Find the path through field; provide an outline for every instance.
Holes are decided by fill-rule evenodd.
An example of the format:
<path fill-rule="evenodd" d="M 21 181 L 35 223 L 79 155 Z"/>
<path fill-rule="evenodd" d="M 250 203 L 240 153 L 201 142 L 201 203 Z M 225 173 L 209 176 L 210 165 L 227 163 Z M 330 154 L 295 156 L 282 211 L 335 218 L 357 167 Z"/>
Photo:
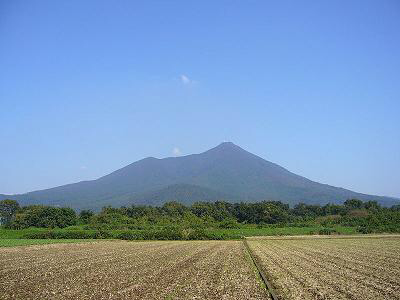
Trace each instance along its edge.
<path fill-rule="evenodd" d="M 268 299 L 265 289 L 261 284 L 244 244 L 240 241 L 202 241 L 178 242 L 174 241 L 146 242 L 105 241 L 101 242 L 76 244 L 61 244 L 6 248 L 0 249 L 0 299 L 7 299 Z"/>

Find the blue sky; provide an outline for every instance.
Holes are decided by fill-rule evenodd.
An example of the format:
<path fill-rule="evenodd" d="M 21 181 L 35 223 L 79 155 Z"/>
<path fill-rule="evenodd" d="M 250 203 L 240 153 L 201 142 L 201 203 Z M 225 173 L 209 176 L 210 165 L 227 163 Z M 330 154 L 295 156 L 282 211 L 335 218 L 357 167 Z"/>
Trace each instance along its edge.
<path fill-rule="evenodd" d="M 123 1 L 0 1 L 0 193 L 20 193 L 99 177 L 146 156 L 162 157 L 202 152 L 226 140 L 231 141 L 252 152 L 313 180 L 367 193 L 400 197 L 400 1 Z"/>

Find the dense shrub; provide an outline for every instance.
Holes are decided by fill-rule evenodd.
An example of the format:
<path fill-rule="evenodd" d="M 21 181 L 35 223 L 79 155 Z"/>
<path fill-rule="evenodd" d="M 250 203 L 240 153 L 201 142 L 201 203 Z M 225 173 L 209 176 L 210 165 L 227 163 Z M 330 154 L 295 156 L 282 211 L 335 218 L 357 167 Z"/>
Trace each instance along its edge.
<path fill-rule="evenodd" d="M 240 226 L 238 222 L 234 219 L 228 219 L 219 223 L 219 228 L 228 229 L 232 229 L 239 228 Z"/>
<path fill-rule="evenodd" d="M 51 230 L 49 231 L 30 233 L 25 234 L 22 238 L 29 239 L 106 239 L 113 238 L 113 236 L 110 232 L 104 231 L 93 231 L 95 232 L 78 230 L 66 231 L 53 231 Z"/>
<path fill-rule="evenodd" d="M 319 230 L 318 233 L 320 235 L 325 235 L 338 234 L 338 233 L 335 229 L 331 228 L 323 228 Z"/>
<path fill-rule="evenodd" d="M 10 228 L 15 229 L 20 229 L 32 227 L 57 228 L 62 228 L 70 226 L 75 225 L 77 220 L 75 211 L 70 208 L 62 208 L 46 206 L 38 205 L 34 205 L 21 208 L 16 214 L 14 222 L 11 223 Z"/>
<path fill-rule="evenodd" d="M 378 232 L 400 232 L 400 209 L 396 206 L 389 208 L 382 207 L 375 201 L 362 202 L 356 199 L 347 200 L 344 205 L 327 204 L 323 206 L 300 203 L 293 208 L 288 205 L 278 201 L 264 201 L 256 203 L 230 203 L 221 201 L 213 202 L 197 202 L 188 207 L 176 202 L 169 202 L 160 207 L 144 206 L 136 206 L 115 208 L 110 206 L 104 208 L 98 213 L 86 210 L 81 211 L 78 218 L 72 209 L 38 205 L 19 207 L 16 202 L 3 202 L 3 212 L 0 216 L 2 223 L 12 229 L 22 229 L 32 227 L 53 228 L 65 228 L 69 231 L 78 231 L 86 230 L 91 231 L 88 238 L 108 238 L 107 232 L 117 232 L 127 239 L 139 239 L 146 240 L 151 239 L 172 240 L 241 238 L 236 229 L 246 229 L 253 228 L 262 229 L 265 234 L 290 234 L 305 227 L 311 227 L 314 234 L 332 234 L 337 233 L 332 229 L 340 226 L 351 227 L 361 233 Z M 15 209 L 7 209 L 12 203 Z M 5 215 L 10 221 L 5 223 Z M 288 226 L 294 230 L 287 231 Z M 58 237 L 67 233 L 57 234 Z M 121 231 L 128 232 L 126 236 Z M 93 232 L 98 232 L 96 237 Z"/>
<path fill-rule="evenodd" d="M 377 233 L 400 233 L 400 224 L 390 224 L 388 225 L 373 226 L 369 225 L 364 226 L 360 226 L 357 228 L 357 232 L 364 234 Z"/>
<path fill-rule="evenodd" d="M 220 240 L 235 239 L 239 239 L 242 237 L 236 234 L 222 233 L 218 233 L 214 231 L 202 229 L 186 229 L 176 228 L 174 229 L 170 228 L 170 229 L 143 231 L 128 231 L 119 233 L 116 237 L 119 239 L 128 240 Z"/>
<path fill-rule="evenodd" d="M 369 234 L 374 232 L 372 228 L 367 226 L 361 226 L 357 228 L 357 232 L 364 234 Z"/>

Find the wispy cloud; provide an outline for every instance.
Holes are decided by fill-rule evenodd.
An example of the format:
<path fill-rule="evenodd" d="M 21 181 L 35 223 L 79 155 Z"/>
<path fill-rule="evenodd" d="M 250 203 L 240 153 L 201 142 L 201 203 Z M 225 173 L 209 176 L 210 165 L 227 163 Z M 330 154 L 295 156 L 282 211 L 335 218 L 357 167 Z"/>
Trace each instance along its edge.
<path fill-rule="evenodd" d="M 198 82 L 199 81 L 194 80 L 187 75 L 183 74 L 182 73 L 179 77 L 179 79 L 183 85 L 190 87 L 192 87 L 197 86 Z"/>
<path fill-rule="evenodd" d="M 172 154 L 175 156 L 181 156 L 182 154 L 181 150 L 177 147 L 174 147 L 172 151 Z"/>
<path fill-rule="evenodd" d="M 189 78 L 189 77 L 183 74 L 181 75 L 180 76 L 181 82 L 186 85 L 190 84 L 192 82 Z"/>
<path fill-rule="evenodd" d="M 87 168 L 87 167 L 83 165 L 83 166 L 80 167 L 81 170 L 86 170 Z"/>

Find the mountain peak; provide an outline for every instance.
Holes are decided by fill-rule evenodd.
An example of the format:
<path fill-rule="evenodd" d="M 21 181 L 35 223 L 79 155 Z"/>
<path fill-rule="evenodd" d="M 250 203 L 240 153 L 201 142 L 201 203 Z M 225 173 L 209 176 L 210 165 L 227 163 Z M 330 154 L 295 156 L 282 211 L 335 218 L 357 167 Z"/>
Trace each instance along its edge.
<path fill-rule="evenodd" d="M 235 144 L 231 142 L 223 142 L 221 143 L 215 147 L 210 149 L 204 153 L 219 153 L 221 154 L 226 153 L 230 153 L 245 152 L 245 150 Z"/>
<path fill-rule="evenodd" d="M 236 146 L 233 142 L 227 141 L 225 141 L 221 143 L 217 146 Z"/>
<path fill-rule="evenodd" d="M 214 148 L 215 149 L 243 149 L 232 142 L 226 141 L 219 144 L 219 145 Z"/>

